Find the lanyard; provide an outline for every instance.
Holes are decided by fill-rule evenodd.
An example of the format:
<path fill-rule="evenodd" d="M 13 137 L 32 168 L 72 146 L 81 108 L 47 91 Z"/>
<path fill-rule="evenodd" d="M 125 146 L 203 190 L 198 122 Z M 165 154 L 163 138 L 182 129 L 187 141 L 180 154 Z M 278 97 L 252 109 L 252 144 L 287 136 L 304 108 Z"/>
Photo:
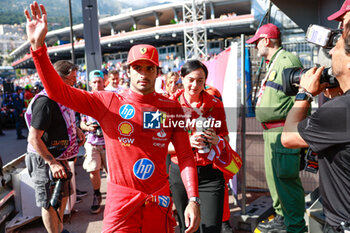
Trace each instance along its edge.
<path fill-rule="evenodd" d="M 258 97 L 256 106 L 259 106 L 260 104 L 261 99 L 265 89 L 267 80 L 269 76 L 272 71 L 272 68 L 275 63 L 277 60 L 282 51 L 282 49 L 277 53 L 275 58 L 271 64 L 268 68 L 268 71 L 264 78 L 261 82 L 261 87 L 258 94 Z"/>

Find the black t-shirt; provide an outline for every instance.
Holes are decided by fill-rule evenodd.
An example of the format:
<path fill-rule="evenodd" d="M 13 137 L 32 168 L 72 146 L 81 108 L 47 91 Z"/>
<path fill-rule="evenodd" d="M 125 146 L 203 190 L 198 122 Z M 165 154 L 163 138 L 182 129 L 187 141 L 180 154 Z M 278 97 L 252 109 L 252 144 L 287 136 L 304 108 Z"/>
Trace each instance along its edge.
<path fill-rule="evenodd" d="M 318 152 L 319 164 L 320 188 L 326 220 L 331 226 L 337 226 L 344 221 L 350 221 L 350 90 L 345 94 L 327 102 L 319 108 L 316 112 L 299 123 L 298 130 L 301 136 L 309 145 L 313 151 Z"/>
<path fill-rule="evenodd" d="M 62 154 L 69 144 L 69 139 L 66 124 L 63 117 L 60 109 L 57 103 L 45 96 L 41 96 L 36 99 L 32 106 L 32 113 L 31 126 L 34 128 L 45 131 L 42 137 L 42 139 L 50 152 L 55 158 Z"/>

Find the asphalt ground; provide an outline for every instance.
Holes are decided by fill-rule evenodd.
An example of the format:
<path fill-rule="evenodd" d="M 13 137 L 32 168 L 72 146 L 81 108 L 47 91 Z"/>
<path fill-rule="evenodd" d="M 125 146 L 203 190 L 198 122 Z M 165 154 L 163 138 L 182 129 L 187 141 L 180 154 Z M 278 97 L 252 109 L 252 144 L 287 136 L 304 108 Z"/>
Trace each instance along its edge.
<path fill-rule="evenodd" d="M 75 212 L 70 215 L 65 215 L 64 220 L 64 228 L 68 230 L 71 233 L 94 233 L 101 232 L 102 226 L 103 216 L 103 212 L 105 204 L 106 193 L 107 189 L 107 177 L 105 172 L 101 172 L 101 192 L 103 197 L 101 207 L 101 212 L 97 214 L 90 214 L 90 208 L 92 203 L 93 195 L 92 187 L 89 178 L 89 176 L 82 167 L 83 157 L 78 158 L 75 168 L 76 170 L 76 182 L 78 190 L 88 191 L 88 195 L 82 198 L 82 202 L 75 204 L 74 208 L 76 212 Z M 19 228 L 16 232 L 19 233 L 45 233 L 47 232 L 44 227 L 41 218 Z M 232 226 L 233 224 L 233 218 L 234 212 L 240 211 L 240 208 L 233 204 L 234 200 L 232 196 L 230 196 L 231 219 L 230 220 Z M 249 203 L 257 198 L 264 193 L 247 193 L 247 202 Z M 245 231 L 233 231 L 236 233 L 248 233 Z M 179 233 L 177 227 L 175 233 Z"/>
<path fill-rule="evenodd" d="M 27 143 L 27 139 L 17 140 L 16 131 L 15 129 L 4 129 L 3 131 L 5 135 L 4 136 L 0 136 L 0 155 L 2 159 L 4 165 L 8 163 L 26 152 Z M 23 128 L 25 129 L 22 129 L 22 134 L 27 137 L 28 133 L 28 132 L 27 128 Z"/>

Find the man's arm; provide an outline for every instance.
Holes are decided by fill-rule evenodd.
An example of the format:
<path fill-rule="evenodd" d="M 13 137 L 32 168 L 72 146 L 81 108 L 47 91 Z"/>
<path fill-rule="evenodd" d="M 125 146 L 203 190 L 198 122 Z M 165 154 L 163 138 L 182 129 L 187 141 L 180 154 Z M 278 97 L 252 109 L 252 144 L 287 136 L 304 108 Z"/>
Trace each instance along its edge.
<path fill-rule="evenodd" d="M 308 145 L 305 141 L 300 135 L 297 128 L 298 124 L 307 117 L 307 114 L 310 103 L 306 100 L 300 101 L 295 101 L 293 108 L 289 112 L 285 124 L 281 138 L 282 145 L 287 148 L 297 148 L 308 147 Z M 310 93 L 314 96 L 318 95 L 323 90 L 327 87 L 327 83 L 320 84 L 320 78 L 323 71 L 324 67 L 317 68 L 312 68 L 303 75 L 300 82 L 300 88 L 301 88 Z"/>
<path fill-rule="evenodd" d="M 87 122 L 82 120 L 80 123 L 80 128 L 85 131 L 91 132 L 95 132 L 98 126 L 99 125 L 93 124 L 87 124 Z"/>
<path fill-rule="evenodd" d="M 29 130 L 28 141 L 33 147 L 36 151 L 48 164 L 52 173 L 54 178 L 66 178 L 66 174 L 65 169 L 54 157 L 48 150 L 45 144 L 41 139 L 44 132 L 43 130 L 36 129 L 31 126 Z"/>
<path fill-rule="evenodd" d="M 308 147 L 308 145 L 300 135 L 298 131 L 297 127 L 299 123 L 300 122 L 306 118 L 310 104 L 307 100 L 303 100 L 305 101 L 296 101 L 293 107 L 289 112 L 287 117 L 286 120 L 281 138 L 282 145 L 287 148 L 299 148 Z"/>
<path fill-rule="evenodd" d="M 93 117 L 96 119 L 100 119 L 108 109 L 106 108 L 110 103 L 112 96 L 100 95 L 98 92 L 94 94 L 68 86 L 62 80 L 55 70 L 47 54 L 47 49 L 44 43 L 47 31 L 47 15 L 44 5 L 39 6 L 37 2 L 33 2 L 30 6 L 32 18 L 27 10 L 25 10 L 25 14 L 27 21 L 26 27 L 28 39 L 31 45 L 31 52 L 38 73 L 41 80 L 50 99 L 58 102 L 76 111 Z"/>
<path fill-rule="evenodd" d="M 76 126 L 77 136 L 77 137 L 79 141 L 78 147 L 79 145 L 79 147 L 84 145 L 84 144 L 86 140 L 85 135 L 80 128 Z"/>

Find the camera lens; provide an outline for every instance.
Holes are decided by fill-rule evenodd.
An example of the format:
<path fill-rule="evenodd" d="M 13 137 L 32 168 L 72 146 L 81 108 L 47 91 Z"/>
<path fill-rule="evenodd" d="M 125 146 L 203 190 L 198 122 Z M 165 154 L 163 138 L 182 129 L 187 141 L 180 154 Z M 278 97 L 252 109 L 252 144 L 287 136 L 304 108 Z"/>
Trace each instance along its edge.
<path fill-rule="evenodd" d="M 293 96 L 297 94 L 299 85 L 300 84 L 300 80 L 303 74 L 304 74 L 310 69 L 294 68 L 288 68 L 283 70 L 282 75 L 282 80 L 283 92 L 288 96 Z M 320 83 L 322 83 L 326 82 L 330 84 L 328 88 L 338 87 L 339 85 L 338 81 L 336 79 L 332 74 L 332 72 L 331 68 L 325 68 L 321 75 L 320 79 Z"/>
<path fill-rule="evenodd" d="M 283 91 L 287 96 L 291 96 L 296 95 L 297 91 L 298 93 L 298 88 L 300 81 L 301 77 L 307 70 L 300 68 L 286 68 L 288 69 L 284 69 L 282 75 L 282 81 Z"/>
<path fill-rule="evenodd" d="M 62 187 L 64 183 L 65 182 L 69 182 L 72 177 L 73 173 L 67 170 L 66 169 L 67 178 L 65 179 L 58 179 L 55 186 L 50 200 L 50 204 L 53 208 L 57 210 L 60 206 L 61 204 L 62 194 L 61 196 Z"/>

